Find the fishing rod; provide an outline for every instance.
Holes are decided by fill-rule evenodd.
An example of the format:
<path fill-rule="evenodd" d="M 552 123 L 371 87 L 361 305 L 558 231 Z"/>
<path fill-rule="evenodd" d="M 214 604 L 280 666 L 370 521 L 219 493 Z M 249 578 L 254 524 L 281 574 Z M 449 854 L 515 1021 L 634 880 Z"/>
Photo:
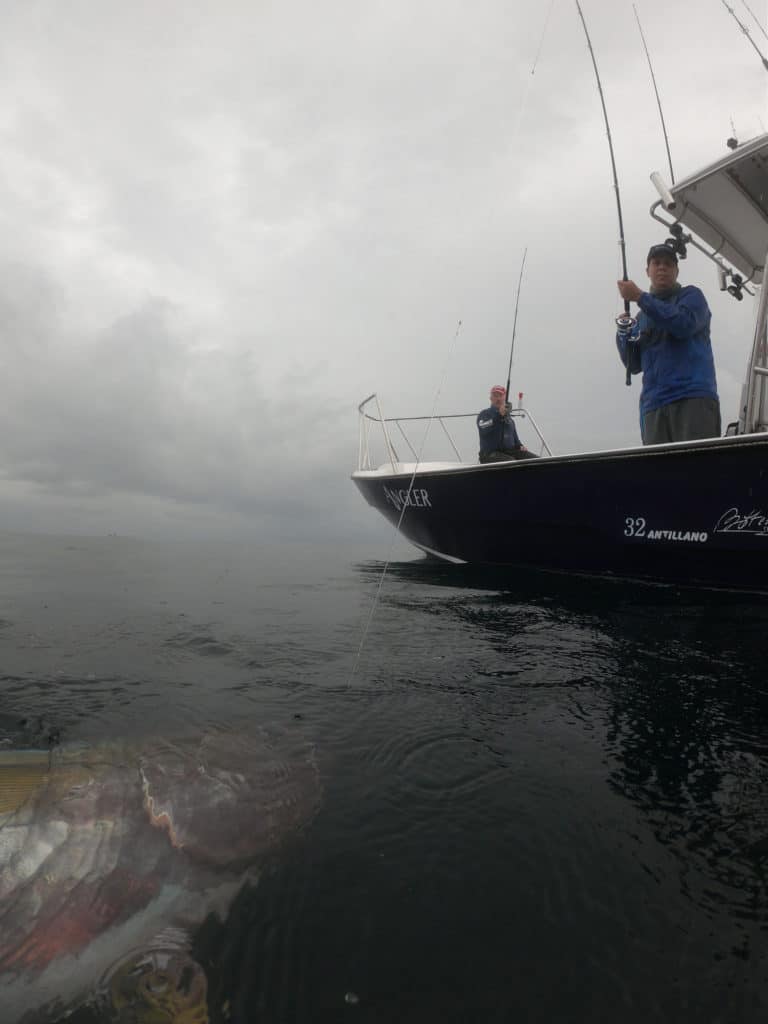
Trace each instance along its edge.
<path fill-rule="evenodd" d="M 506 383 L 507 401 L 509 401 L 509 394 L 511 378 L 511 372 L 514 348 L 519 304 L 523 275 L 527 252 L 527 246 L 523 254 L 518 282 L 515 307 L 513 324 L 513 328 L 507 379 Z"/>
<path fill-rule="evenodd" d="M 732 6 L 728 5 L 727 0 L 721 0 L 726 9 L 732 16 L 759 56 L 764 67 L 768 72 L 768 61 L 759 48 L 753 39 L 748 29 L 735 12 Z"/>
<path fill-rule="evenodd" d="M 760 30 L 763 36 L 768 40 L 768 33 L 765 28 L 761 23 L 745 0 L 742 0 L 742 2 Z"/>
<path fill-rule="evenodd" d="M 619 186 L 613 145 L 608 116 L 601 82 L 594 52 L 586 23 L 579 0 L 575 1 L 585 34 L 596 78 L 605 124 L 610 156 L 616 200 L 619 231 L 619 244 L 621 252 L 623 280 L 628 281 L 625 238 Z M 616 325 L 618 330 L 627 340 L 627 366 L 625 383 L 631 386 L 630 353 L 630 347 L 632 343 L 629 337 L 636 323 L 635 318 L 631 317 L 629 300 L 624 299 L 624 314 L 616 318 Z"/>
<path fill-rule="evenodd" d="M 633 9 L 648 63 L 653 86 L 658 108 L 666 150 L 670 173 L 671 183 L 674 186 L 675 180 L 668 136 L 660 97 L 650 55 L 636 6 L 633 2 Z"/>
<path fill-rule="evenodd" d="M 500 437 L 499 449 L 504 448 L 504 431 L 508 413 L 511 407 L 510 398 L 511 371 L 512 365 L 519 305 L 523 275 L 527 252 L 527 245 L 523 253 L 518 281 L 515 306 L 511 344 L 506 385 L 506 394 L 505 398 L 506 406 L 506 411 L 501 420 L 500 427 L 501 432 Z"/>
<path fill-rule="evenodd" d="M 658 108 L 669 166 L 671 184 L 674 185 L 675 179 L 667 130 L 660 97 L 651 59 L 637 9 L 636 4 L 632 4 L 648 64 Z M 666 239 L 666 243 L 674 249 L 681 259 L 685 259 L 687 255 L 687 244 L 691 236 L 683 234 L 682 224 L 676 223 L 670 226 L 671 237 Z M 658 186 L 658 176 L 655 171 L 651 176 L 651 180 Z"/>

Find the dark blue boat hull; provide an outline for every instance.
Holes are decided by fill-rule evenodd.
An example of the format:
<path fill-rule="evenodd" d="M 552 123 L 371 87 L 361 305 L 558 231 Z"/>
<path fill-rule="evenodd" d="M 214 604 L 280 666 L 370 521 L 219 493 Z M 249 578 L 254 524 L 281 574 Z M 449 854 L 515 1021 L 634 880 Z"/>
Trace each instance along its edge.
<path fill-rule="evenodd" d="M 480 564 L 525 565 L 551 569 L 768 590 L 768 435 L 751 435 L 676 445 L 425 472 L 403 475 L 353 475 L 354 481 L 367 500 L 415 544 L 442 557 Z"/>

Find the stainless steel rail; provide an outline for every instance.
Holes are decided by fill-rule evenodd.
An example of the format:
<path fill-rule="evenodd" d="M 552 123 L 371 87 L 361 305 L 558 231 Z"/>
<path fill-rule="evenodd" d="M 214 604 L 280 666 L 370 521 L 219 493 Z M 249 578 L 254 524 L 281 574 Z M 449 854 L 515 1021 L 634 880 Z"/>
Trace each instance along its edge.
<path fill-rule="evenodd" d="M 403 425 L 434 420 L 440 424 L 458 461 L 463 461 L 460 451 L 446 423 L 451 420 L 476 420 L 477 412 L 428 416 L 384 417 L 377 394 L 373 393 L 363 400 L 358 407 L 359 419 L 359 439 L 358 470 L 372 470 L 378 468 L 372 464 L 371 457 L 370 435 L 373 424 L 379 424 L 382 431 L 382 437 L 388 460 L 394 473 L 399 459 L 391 438 L 390 431 L 392 424 L 398 429 L 415 461 L 428 461 L 419 456 Z M 539 454 L 552 456 L 552 452 L 532 415 L 521 405 L 511 411 L 512 417 L 529 421 L 541 445 Z M 365 409 L 371 402 L 375 403 L 378 415 L 373 415 Z M 474 463 L 477 459 L 474 451 L 468 461 Z"/>

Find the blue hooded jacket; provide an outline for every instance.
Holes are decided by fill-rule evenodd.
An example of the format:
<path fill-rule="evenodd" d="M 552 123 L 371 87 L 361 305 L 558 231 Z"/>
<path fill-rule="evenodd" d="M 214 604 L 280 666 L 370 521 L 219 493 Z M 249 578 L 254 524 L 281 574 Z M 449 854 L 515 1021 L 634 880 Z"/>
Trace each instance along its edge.
<path fill-rule="evenodd" d="M 620 357 L 626 367 L 628 358 L 632 374 L 643 372 L 643 383 L 640 398 L 641 419 L 647 413 L 681 399 L 700 397 L 718 399 L 715 370 L 710 337 L 711 313 L 702 291 L 694 286 L 684 286 L 663 297 L 643 292 L 638 301 L 640 311 L 635 330 L 629 338 L 618 333 L 616 339 Z"/>

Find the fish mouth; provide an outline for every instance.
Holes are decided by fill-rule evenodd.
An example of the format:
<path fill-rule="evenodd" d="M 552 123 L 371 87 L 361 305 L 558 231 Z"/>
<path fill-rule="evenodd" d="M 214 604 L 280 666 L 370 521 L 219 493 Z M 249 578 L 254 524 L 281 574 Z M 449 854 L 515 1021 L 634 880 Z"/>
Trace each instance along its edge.
<path fill-rule="evenodd" d="M 182 849 L 184 844 L 175 831 L 172 814 L 169 809 L 162 807 L 156 799 L 151 790 L 151 784 L 144 765 L 139 765 L 139 772 L 143 797 L 143 804 L 148 816 L 151 825 L 166 832 L 172 846 L 178 849 Z"/>
<path fill-rule="evenodd" d="M 297 832 L 313 818 L 320 804 L 321 787 L 313 748 L 304 743 L 285 755 L 264 736 L 242 738 L 213 734 L 195 743 L 164 744 L 143 753 L 139 766 L 143 808 L 151 825 L 165 833 L 171 846 L 210 866 L 233 867 L 251 863 L 276 847 L 286 835 Z"/>

